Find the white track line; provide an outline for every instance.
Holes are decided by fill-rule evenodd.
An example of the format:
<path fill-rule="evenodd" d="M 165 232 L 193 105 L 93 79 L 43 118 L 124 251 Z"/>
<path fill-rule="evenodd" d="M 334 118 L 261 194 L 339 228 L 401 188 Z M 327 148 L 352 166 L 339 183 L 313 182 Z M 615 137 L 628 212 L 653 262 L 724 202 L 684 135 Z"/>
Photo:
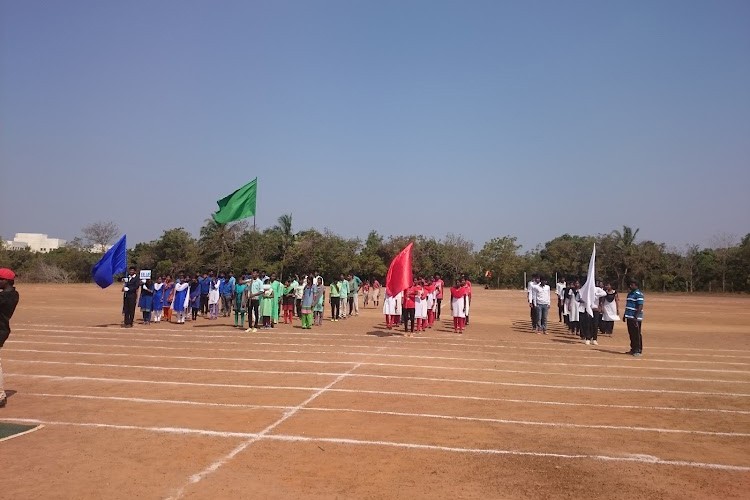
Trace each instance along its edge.
<path fill-rule="evenodd" d="M 147 365 L 135 365 L 98 363 L 34 360 L 29 360 L 6 358 L 5 361 L 22 364 L 44 364 L 78 366 L 99 367 L 131 369 L 174 371 L 219 372 L 231 373 L 286 374 L 335 375 L 332 373 L 290 372 L 280 371 L 270 371 L 242 369 L 202 368 Z M 601 374 L 581 373 L 547 372 L 538 371 L 520 370 L 492 369 L 496 372 L 501 373 L 563 377 L 593 378 L 599 380 L 603 378 L 612 379 L 693 382 L 728 384 L 750 384 L 750 380 L 701 379 L 693 378 L 663 377 L 634 376 L 624 375 L 606 375 L 604 378 Z"/>
<path fill-rule="evenodd" d="M 76 351 L 57 351 L 45 350 L 23 349 L 14 349 L 7 352 L 20 352 L 69 354 L 99 356 L 130 357 L 137 357 L 161 359 L 207 360 L 210 361 L 234 361 L 257 362 L 264 362 L 308 364 L 329 365 L 335 364 L 352 365 L 356 363 L 355 361 L 332 361 L 310 360 L 283 359 L 261 358 L 210 357 L 200 356 L 174 356 L 156 355 L 125 353 L 111 353 Z"/>
<path fill-rule="evenodd" d="M 108 396 L 102 396 L 70 394 L 33 393 L 23 392 L 21 395 L 25 397 L 65 398 L 91 400 L 114 401 L 149 404 L 169 404 L 191 406 L 222 407 L 229 408 L 252 409 L 258 409 L 287 410 L 295 407 L 288 405 L 258 405 L 238 403 L 216 403 L 201 401 L 178 400 L 156 399 L 128 397 Z"/>
<path fill-rule="evenodd" d="M 162 346 L 130 344 L 109 344 L 78 342 L 57 342 L 17 339 L 8 344 L 12 347 L 16 344 L 79 346 L 106 348 L 116 347 L 121 348 L 136 349 L 186 350 L 190 351 L 196 349 L 191 346 Z M 606 368 L 612 368 L 666 370 L 700 371 L 750 374 L 749 370 L 722 370 L 702 368 L 683 368 L 643 366 L 587 364 L 579 363 L 551 363 L 542 361 L 502 360 L 507 363 L 543 365 L 584 366 Z M 247 349 L 248 343 L 223 342 L 219 345 L 236 345 L 245 346 L 241 348 L 229 348 L 207 347 L 205 342 L 189 341 L 191 343 L 201 344 L 200 351 L 231 352 L 236 353 L 245 351 L 254 352 L 284 353 L 341 354 L 341 351 L 313 351 L 287 350 Z M 367 348 L 376 346 L 347 346 L 331 344 L 283 343 L 254 343 L 251 345 L 275 345 L 284 346 L 341 348 L 346 347 L 358 347 Z M 713 360 L 672 360 L 650 359 L 650 361 L 663 361 L 673 363 L 682 363 L 715 364 Z M 440 350 L 441 352 L 462 353 L 488 353 L 485 351 L 445 350 Z M 569 358 L 591 359 L 596 352 L 588 351 L 592 353 L 580 356 L 565 356 Z M 549 359 L 549 354 L 525 354 L 526 357 L 535 357 Z M 399 347 L 395 349 L 414 351 L 436 351 L 432 349 L 410 349 L 406 347 Z M 394 348 L 390 346 L 375 347 L 380 351 Z M 385 356 L 398 356 L 395 354 L 379 354 Z M 424 357 L 432 360 L 433 356 L 424 356 Z M 746 363 L 724 363 L 744 365 Z M 480 358 L 487 361 L 495 361 L 491 359 Z M 88 338 L 88 337 L 70 337 L 72 338 Z M 69 336 L 59 336 L 65 338 Z"/>
<path fill-rule="evenodd" d="M 672 429 L 630 426 L 623 426 L 592 424 L 579 424 L 560 422 L 549 422 L 473 417 L 457 416 L 434 414 L 370 410 L 335 408 L 305 408 L 309 411 L 330 412 L 341 412 L 391 416 L 398 416 L 414 418 L 439 419 L 457 421 L 465 421 L 526 426 L 535 426 L 561 428 L 607 430 L 623 430 L 631 432 L 643 432 L 687 434 L 730 437 L 750 437 L 750 433 L 708 431 L 681 429 Z"/>
<path fill-rule="evenodd" d="M 502 358 L 467 358 L 438 356 L 387 354 L 378 352 L 341 352 L 290 350 L 248 349 L 242 349 L 241 351 L 264 354 L 290 354 L 313 355 L 346 356 L 359 357 L 364 356 L 390 358 L 400 358 L 468 362 L 501 363 L 510 363 L 542 365 L 546 362 L 524 361 L 518 361 Z M 116 348 L 150 350 L 156 349 L 169 350 L 191 349 L 187 348 L 157 346 L 135 346 L 131 344 L 115 344 L 105 345 L 85 343 L 56 343 L 41 342 L 46 345 L 64 345 L 81 346 L 97 348 Z M 645 368 L 653 368 L 648 364 L 654 362 L 692 364 L 727 365 L 734 366 L 750 366 L 750 363 L 686 360 L 645 359 L 641 358 L 636 361 Z M 133 355 L 146 356 L 139 353 L 107 353 L 95 351 L 75 351 L 20 349 L 13 348 L 9 351 L 26 352 L 73 354 L 109 355 Z M 174 359 L 213 359 L 242 360 L 246 358 L 244 358 L 170 356 Z M 201 352 L 210 351 L 237 352 L 237 349 L 227 349 L 205 348 Z M 571 363 L 570 366 L 583 366 L 579 363 Z M 151 357 L 167 357 L 165 356 L 151 355 Z M 593 365 L 607 367 L 612 365 Z M 327 361 L 316 361 L 324 364 Z M 543 357 L 549 360 L 549 355 Z M 329 361 L 334 364 L 337 361 Z M 264 360 L 274 360 L 268 358 Z"/>
<path fill-rule="evenodd" d="M 184 329 L 146 328 L 124 330 L 119 328 L 100 327 L 81 325 L 66 326 L 43 324 L 22 324 L 13 330 L 44 331 L 54 332 L 109 333 L 117 337 L 131 338 L 136 335 L 140 335 L 153 337 L 153 332 L 167 332 L 165 336 L 180 338 L 190 338 L 195 339 L 200 333 L 186 334 Z M 344 337 L 356 339 L 360 341 L 365 340 L 380 344 L 385 340 L 383 338 L 349 333 L 329 333 L 317 332 L 313 334 L 292 332 L 278 330 L 271 332 L 259 332 L 249 337 L 241 335 L 239 331 L 227 324 L 227 333 L 236 332 L 236 335 L 217 335 L 212 333 L 203 337 L 207 340 L 226 338 L 236 340 L 240 338 L 249 338 L 270 340 L 282 336 L 288 336 L 318 340 L 323 336 Z M 457 343 L 457 336 L 443 337 L 439 334 L 423 337 L 419 339 L 434 341 L 439 345 L 465 346 L 470 343 L 480 344 L 497 343 L 497 340 L 477 339 L 466 336 L 460 337 L 461 342 Z M 750 350 L 736 349 L 724 349 L 696 348 L 665 346 L 649 346 L 649 350 L 667 350 L 713 352 L 730 352 L 750 354 Z M 540 349 L 566 351 L 566 345 L 554 346 L 544 343 L 544 337 L 534 341 L 515 340 L 524 337 L 516 337 L 514 332 L 514 338 L 508 341 L 509 345 L 528 344 L 537 345 Z M 89 330 L 73 330 L 69 328 L 86 328 Z M 393 341 L 402 339 L 398 337 L 389 339 Z M 54 329 L 41 330 L 37 327 Z M 573 339 L 576 337 L 569 336 L 565 338 Z M 369 326 L 377 328 L 376 325 Z"/>
<path fill-rule="evenodd" d="M 303 407 L 296 410 L 303 411 L 328 412 L 335 413 L 355 413 L 388 416 L 396 416 L 414 418 L 435 419 L 512 425 L 560 428 L 605 430 L 623 430 L 631 432 L 648 432 L 670 434 L 686 434 L 731 437 L 750 437 L 750 433 L 658 428 L 634 426 L 622 426 L 598 424 L 578 424 L 562 422 L 551 422 L 460 416 L 437 414 L 372 410 L 349 408 L 315 407 Z M 199 406 L 211 406 L 248 409 L 278 409 L 291 410 L 295 408 L 290 406 L 272 406 L 237 404 L 225 404 L 190 402 L 167 400 L 152 400 L 141 398 L 103 397 L 24 393 L 25 396 L 54 397 L 63 397 L 75 399 L 104 400 L 158 404 L 189 404 Z"/>
<path fill-rule="evenodd" d="M 268 426 L 255 436 L 241 443 L 228 454 L 220 458 L 201 471 L 189 477 L 188 481 L 178 489 L 176 493 L 168 498 L 177 500 L 182 497 L 186 488 L 199 482 L 228 462 L 238 454 L 257 441 L 262 439 L 274 429 L 297 413 L 301 409 L 324 393 L 346 377 L 360 366 L 356 365 L 344 373 L 340 375 L 326 386 L 322 388 L 299 405 L 286 411 L 282 417 Z"/>
<path fill-rule="evenodd" d="M 518 383 L 465 380 L 425 379 L 436 381 L 462 383 L 474 383 L 512 387 L 563 389 L 582 391 L 613 392 L 640 393 L 714 396 L 723 397 L 750 397 L 748 393 L 733 393 L 698 391 L 688 391 L 653 389 L 617 388 L 581 386 L 570 386 L 545 384 Z M 82 380 L 118 383 L 134 383 L 176 385 L 245 388 L 276 390 L 318 390 L 318 387 L 270 386 L 189 382 L 141 380 L 98 377 L 44 375 L 32 374 L 4 373 L 6 376 L 22 378 L 34 378 L 61 381 L 84 381 Z M 399 393 L 382 391 L 358 391 L 338 389 L 330 389 L 330 391 L 394 394 Z M 406 377 L 394 376 L 372 375 L 371 377 L 387 379 L 411 379 Z M 484 400 L 492 400 L 487 398 L 477 397 L 455 396 L 440 396 Z"/>
<path fill-rule="evenodd" d="M 249 389 L 276 390 L 311 391 L 319 390 L 318 387 L 277 386 L 250 385 L 238 384 L 203 383 L 179 381 L 159 381 L 136 379 L 126 379 L 95 377 L 71 376 L 35 375 L 5 373 L 4 375 L 13 377 L 45 379 L 50 380 L 67 382 L 68 381 L 93 381 L 97 382 L 130 383 L 164 385 L 190 386 L 209 387 L 236 388 Z"/>
<path fill-rule="evenodd" d="M 293 406 L 270 405 L 258 405 L 235 403 L 214 403 L 201 401 L 156 399 L 112 396 L 103 396 L 72 394 L 35 393 L 23 392 L 21 396 L 62 398 L 71 398 L 97 400 L 107 400 L 149 404 L 172 404 L 192 406 L 209 406 L 254 409 L 286 409 L 293 408 Z M 605 404 L 534 400 L 502 398 L 487 398 L 495 402 L 552 406 L 620 409 L 630 409 L 656 411 L 685 412 L 724 413 L 731 414 L 750 415 L 750 411 L 709 408 L 695 408 Z M 424 397 L 436 397 L 441 396 L 431 394 L 397 393 L 401 395 L 414 395 Z M 349 377 L 358 376 L 355 374 L 350 374 Z"/>
<path fill-rule="evenodd" d="M 236 437 L 248 438 L 253 442 L 261 440 L 301 443 L 305 442 L 344 445 L 375 446 L 417 450 L 436 451 L 478 455 L 493 455 L 526 456 L 539 458 L 584 459 L 597 461 L 634 463 L 720 470 L 735 472 L 749 472 L 750 467 L 735 465 L 674 460 L 668 460 L 648 455 L 635 455 L 615 456 L 580 454 L 572 454 L 494 449 L 452 447 L 422 444 L 337 438 L 330 438 L 275 434 L 268 434 L 261 436 L 259 434 L 224 432 L 197 429 L 162 427 L 141 427 L 137 426 L 56 421 L 44 421 L 36 419 L 8 418 L 8 421 L 49 425 L 100 428 L 122 430 L 132 430 L 182 435 L 194 435 L 231 438 Z M 223 457 L 231 460 L 240 450 L 230 456 Z M 195 483 L 189 483 L 182 488 Z M 177 495 L 170 498 L 179 498 Z M 178 495 L 183 493 L 179 490 Z"/>
<path fill-rule="evenodd" d="M 647 455 L 614 456 L 533 452 L 509 450 L 465 448 L 394 442 L 361 440 L 340 438 L 324 438 L 284 435 L 269 435 L 265 439 L 293 442 L 316 442 L 349 445 L 383 446 L 388 447 L 473 454 L 484 454 L 526 456 L 549 458 L 576 459 L 587 459 L 599 461 L 626 462 L 701 468 L 743 472 L 750 471 L 750 467 L 744 466 L 672 460 L 666 460 Z"/>
<path fill-rule="evenodd" d="M 562 372 L 546 372 L 522 370 L 512 370 L 496 368 L 481 368 L 429 365 L 418 365 L 394 363 L 385 363 L 363 362 L 363 366 L 374 366 L 378 367 L 419 369 L 449 371 L 471 371 L 491 373 L 533 374 L 549 376 L 555 375 L 601 379 L 606 378 L 683 381 L 698 382 L 735 383 L 744 384 L 748 381 L 736 381 L 720 379 L 702 379 L 667 377 L 619 376 L 602 376 L 598 374 L 580 373 L 570 374 Z M 352 365 L 353 361 L 317 361 L 294 359 L 238 358 L 190 356 L 175 356 L 122 353 L 106 353 L 83 351 L 55 351 L 24 349 L 16 349 L 9 352 L 22 352 L 68 354 L 75 355 L 131 358 L 176 359 L 182 359 L 208 361 L 241 361 L 259 363 L 328 364 L 339 364 Z M 15 360 L 21 363 L 78 364 L 85 366 L 85 362 L 71 362 L 36 360 Z M 101 366 L 118 366 L 141 367 L 145 369 L 152 365 L 135 365 L 101 364 Z M 164 367 L 163 369 L 178 369 L 200 371 L 206 370 L 210 371 L 215 369 Z M 252 373 L 263 373 L 263 370 L 247 370 Z M 587 365 L 574 365 L 580 368 Z M 302 372 L 304 373 L 317 374 L 316 372 Z M 91 363 L 92 367 L 99 364 Z M 214 371 L 226 371 L 220 369 Z M 157 367 L 152 369 L 161 369 Z"/>
<path fill-rule="evenodd" d="M 260 338 L 252 337 L 240 337 L 238 341 L 209 342 L 214 337 L 209 337 L 199 340 L 190 340 L 195 336 L 185 336 L 176 340 L 140 336 L 142 337 L 133 340 L 147 343 L 198 344 L 205 347 L 207 343 L 214 345 L 229 345 L 246 346 L 250 345 L 323 347 L 340 348 L 362 348 L 379 347 L 378 345 L 348 344 L 344 343 L 336 344 L 321 343 L 319 338 L 317 342 L 259 342 Z M 437 347 L 424 346 L 390 342 L 389 349 L 400 350 L 455 353 L 465 353 L 486 354 L 490 348 L 498 351 L 517 350 L 548 351 L 562 352 L 560 348 L 552 347 L 526 347 L 510 344 L 487 346 L 484 350 L 461 349 L 444 349 Z M 41 334 L 34 330 L 34 335 L 23 334 L 14 336 L 12 341 L 27 343 L 45 343 L 26 340 L 27 336 L 33 338 L 77 339 L 110 341 L 123 339 L 121 335 L 110 337 L 96 337 L 79 335 Z M 659 356 L 675 356 L 750 359 L 750 356 L 698 353 L 660 353 Z M 628 346 L 604 345 L 602 347 L 625 349 Z M 549 356 L 546 354 L 524 354 L 528 356 Z M 103 344 L 74 344 L 69 345 L 105 345 Z M 86 330 L 79 333 L 91 333 Z M 127 344 L 135 347 L 139 344 Z M 43 330 L 48 333 L 53 330 Z M 463 347 L 467 345 L 456 344 Z"/>
<path fill-rule="evenodd" d="M 47 421 L 36 419 L 9 417 L 3 419 L 7 421 L 34 424 L 87 427 L 108 429 L 127 430 L 145 431 L 150 432 L 183 435 L 196 435 L 209 437 L 238 438 L 249 438 L 257 436 L 257 434 L 240 432 L 218 431 L 199 429 L 168 427 L 158 427 L 127 425 L 81 422 Z"/>

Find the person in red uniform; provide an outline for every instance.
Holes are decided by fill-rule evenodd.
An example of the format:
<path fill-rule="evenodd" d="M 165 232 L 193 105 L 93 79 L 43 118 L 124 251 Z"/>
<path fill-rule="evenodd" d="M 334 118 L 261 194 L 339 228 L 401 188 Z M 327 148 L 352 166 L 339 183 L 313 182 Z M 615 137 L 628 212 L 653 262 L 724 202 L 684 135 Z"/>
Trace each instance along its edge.
<path fill-rule="evenodd" d="M 410 334 L 413 334 L 415 329 L 415 315 L 416 299 L 421 289 L 414 281 L 412 285 L 404 291 L 404 301 L 403 305 L 404 315 L 404 331 Z M 409 329 L 409 322 L 412 323 Z"/>
<path fill-rule="evenodd" d="M 16 308 L 19 301 L 19 295 L 14 286 L 15 274 L 12 270 L 5 268 L 0 268 L 0 350 L 11 333 L 10 324 L 10 320 Z M 5 407 L 7 403 L 7 396 L 4 390 L 4 382 L 1 362 L 0 364 L 0 408 Z"/>

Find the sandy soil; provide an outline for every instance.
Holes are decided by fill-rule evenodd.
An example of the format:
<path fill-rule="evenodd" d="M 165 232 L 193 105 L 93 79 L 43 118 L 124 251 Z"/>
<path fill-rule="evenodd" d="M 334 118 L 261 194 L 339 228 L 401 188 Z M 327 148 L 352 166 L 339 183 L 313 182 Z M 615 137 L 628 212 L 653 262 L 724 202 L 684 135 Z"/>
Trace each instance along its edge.
<path fill-rule="evenodd" d="M 750 297 L 647 294 L 643 359 L 630 358 L 625 324 L 617 323 L 613 337 L 599 337 L 600 346 L 586 346 L 565 331 L 552 314 L 550 336 L 531 334 L 523 292 L 475 290 L 471 324 L 463 336 L 453 334 L 446 315 L 427 333 L 413 339 L 385 329 L 379 309 L 362 309 L 360 316 L 306 331 L 297 323 L 249 334 L 232 327 L 228 319 L 120 328 L 121 294 L 115 289 L 101 291 L 93 285 L 20 285 L 21 303 L 12 322 L 13 334 L 0 353 L 10 399 L 0 420 L 45 423 L 41 431 L 0 443 L 3 498 L 651 498 L 746 498 L 750 487 Z"/>

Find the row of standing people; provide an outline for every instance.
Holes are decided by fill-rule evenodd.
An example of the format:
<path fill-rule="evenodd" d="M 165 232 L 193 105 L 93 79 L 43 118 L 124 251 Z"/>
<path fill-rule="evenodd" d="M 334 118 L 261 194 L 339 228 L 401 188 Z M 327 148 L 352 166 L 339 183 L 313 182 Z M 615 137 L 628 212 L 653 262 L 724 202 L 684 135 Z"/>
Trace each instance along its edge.
<path fill-rule="evenodd" d="M 564 322 L 570 333 L 579 336 L 586 345 L 598 345 L 598 333 L 612 335 L 614 331 L 614 324 L 621 319 L 618 293 L 611 282 L 598 281 L 594 289 L 594 302 L 591 306 L 592 316 L 587 312 L 586 305 L 580 291 L 581 283 L 579 279 L 573 278 L 567 280 L 560 278 L 556 284 L 559 322 Z M 629 291 L 622 320 L 626 322 L 632 347 L 628 353 L 639 357 L 642 353 L 642 338 L 641 327 L 642 323 L 644 298 L 636 280 L 629 280 Z M 532 332 L 547 334 L 547 321 L 550 304 L 550 288 L 545 277 L 534 275 L 528 285 L 528 299 L 531 310 Z"/>
<path fill-rule="evenodd" d="M 435 321 L 440 319 L 445 284 L 440 275 L 425 278 L 421 277 L 414 280 L 411 286 L 402 291 L 392 295 L 386 291 L 383 308 L 385 319 L 386 328 L 390 330 L 403 324 L 405 333 L 409 336 L 426 330 L 433 327 Z M 471 282 L 467 280 L 465 276 L 460 276 L 455 280 L 454 285 L 450 288 L 451 306 L 451 314 L 453 318 L 453 332 L 462 334 L 468 324 L 470 307 L 472 294 L 471 289 Z"/>
<path fill-rule="evenodd" d="M 173 316 L 178 324 L 197 319 L 199 314 L 210 319 L 217 319 L 219 315 L 230 317 L 234 311 L 234 326 L 244 328 L 245 316 L 248 316 L 248 331 L 256 331 L 260 328 L 273 328 L 280 320 L 281 312 L 285 323 L 291 323 L 293 318 L 303 319 L 303 307 L 308 276 L 289 278 L 282 284 L 273 273 L 269 276 L 263 271 L 254 270 L 250 273 L 242 273 L 237 279 L 232 272 L 216 275 L 212 272 L 191 276 L 182 274 L 173 282 L 170 276 L 158 277 L 155 282 L 148 280 L 138 283 L 134 267 L 123 288 L 126 295 L 140 293 L 139 305 L 142 311 L 144 324 L 165 320 L 171 322 Z M 331 319 L 335 321 L 359 314 L 359 294 L 364 292 L 365 304 L 371 300 L 377 306 L 380 296 L 380 283 L 376 280 L 363 282 L 357 275 L 341 275 L 338 281 L 334 280 L 330 286 Z M 315 324 L 321 324 L 325 299 L 322 277 L 317 272 L 309 274 L 313 282 L 310 286 L 321 289 L 315 296 Z M 127 324 L 128 320 L 128 300 L 124 306 Z"/>

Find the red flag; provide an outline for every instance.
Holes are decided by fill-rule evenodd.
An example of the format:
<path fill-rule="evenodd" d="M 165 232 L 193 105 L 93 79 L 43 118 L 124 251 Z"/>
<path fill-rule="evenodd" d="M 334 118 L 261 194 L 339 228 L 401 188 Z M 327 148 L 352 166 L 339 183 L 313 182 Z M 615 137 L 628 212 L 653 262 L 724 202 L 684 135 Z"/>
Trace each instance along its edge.
<path fill-rule="evenodd" d="M 413 280 L 412 269 L 412 252 L 413 242 L 411 242 L 400 252 L 395 257 L 391 263 L 386 278 L 386 291 L 389 296 L 394 296 L 402 291 L 412 285 Z"/>

